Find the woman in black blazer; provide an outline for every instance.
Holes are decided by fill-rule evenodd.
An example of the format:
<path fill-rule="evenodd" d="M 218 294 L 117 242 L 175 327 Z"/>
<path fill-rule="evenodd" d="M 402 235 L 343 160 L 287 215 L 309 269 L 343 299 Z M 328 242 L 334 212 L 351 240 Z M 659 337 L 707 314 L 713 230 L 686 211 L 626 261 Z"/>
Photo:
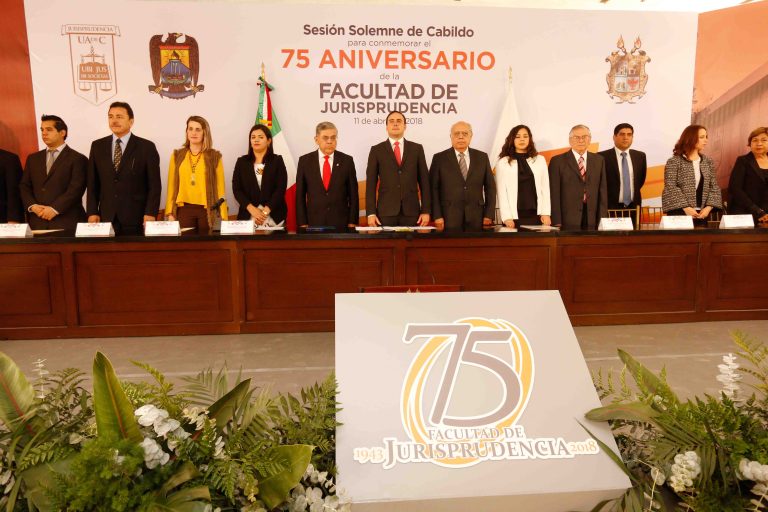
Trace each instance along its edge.
<path fill-rule="evenodd" d="M 751 214 L 757 222 L 768 223 L 768 127 L 759 127 L 751 132 L 748 138 L 748 145 L 752 151 L 737 158 L 730 177 L 729 186 L 729 193 L 731 200 L 731 204 L 729 208 L 729 213 L 736 214 Z"/>
<path fill-rule="evenodd" d="M 251 128 L 249 135 L 249 145 L 248 154 L 239 157 L 235 165 L 232 180 L 232 187 L 233 193 L 240 206 L 237 218 L 241 220 L 253 219 L 257 225 L 261 225 L 270 217 L 277 224 L 285 220 L 287 213 L 285 195 L 287 184 L 287 173 L 283 158 L 279 155 L 274 154 L 272 146 L 272 136 L 269 128 L 261 124 L 257 124 Z"/>

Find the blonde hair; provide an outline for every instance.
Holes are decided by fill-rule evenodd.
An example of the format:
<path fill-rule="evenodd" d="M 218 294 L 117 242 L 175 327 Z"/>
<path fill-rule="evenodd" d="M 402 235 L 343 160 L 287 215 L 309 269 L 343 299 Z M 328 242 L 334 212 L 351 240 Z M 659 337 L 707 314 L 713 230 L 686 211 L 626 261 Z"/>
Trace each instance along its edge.
<path fill-rule="evenodd" d="M 190 144 L 186 132 L 190 122 L 196 122 L 200 124 L 203 130 L 204 138 L 203 136 L 202 150 L 204 151 L 213 148 L 212 140 L 212 136 L 210 126 L 206 119 L 200 116 L 193 115 L 188 118 L 185 125 L 185 140 L 183 146 L 189 149 Z"/>

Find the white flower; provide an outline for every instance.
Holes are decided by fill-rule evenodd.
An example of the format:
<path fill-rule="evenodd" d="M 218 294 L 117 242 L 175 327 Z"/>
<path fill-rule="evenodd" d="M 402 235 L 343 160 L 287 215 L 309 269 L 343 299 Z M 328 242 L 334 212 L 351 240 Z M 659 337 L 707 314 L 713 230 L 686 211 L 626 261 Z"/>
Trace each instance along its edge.
<path fill-rule="evenodd" d="M 224 442 L 221 436 L 218 436 L 215 442 L 214 449 L 214 455 L 213 453 L 214 458 L 219 459 L 220 459 L 224 458 L 223 451 L 225 443 Z"/>
<path fill-rule="evenodd" d="M 170 458 L 169 454 L 164 452 L 159 444 L 155 440 L 145 437 L 141 444 L 144 451 L 144 457 L 147 468 L 153 469 L 159 465 L 164 465 L 168 462 Z"/>
<path fill-rule="evenodd" d="M 663 485 L 666 480 L 666 478 L 663 471 L 656 467 L 651 468 L 651 476 L 656 486 L 657 485 Z"/>
<path fill-rule="evenodd" d="M 84 439 L 82 436 L 74 432 L 73 432 L 69 434 L 68 440 L 69 444 L 75 445 L 76 444 L 80 444 Z"/>
<path fill-rule="evenodd" d="M 291 512 L 303 512 L 306 510 L 308 503 L 306 497 L 303 495 L 299 495 L 301 496 L 296 497 L 294 501 L 291 504 L 289 510 Z"/>
<path fill-rule="evenodd" d="M 179 426 L 167 437 L 167 444 L 169 449 L 175 450 L 182 440 L 187 439 L 191 435 Z"/>
<path fill-rule="evenodd" d="M 740 365 L 735 362 L 737 357 L 730 353 L 723 356 L 723 364 L 719 364 L 718 368 L 720 372 L 716 379 L 723 384 L 723 392 L 728 398 L 735 399 L 740 391 L 740 387 L 738 383 L 743 377 L 736 372 Z"/>
<path fill-rule="evenodd" d="M 192 407 L 183 409 L 182 414 L 184 418 L 188 419 L 191 423 L 195 425 L 195 430 L 200 430 L 204 427 L 208 412 L 207 410 L 199 407 Z"/>
<path fill-rule="evenodd" d="M 0 474 L 0 486 L 5 485 L 3 492 L 5 494 L 10 493 L 13 488 L 15 483 L 15 479 L 13 475 L 13 470 L 9 469 L 5 472 Z"/>
<path fill-rule="evenodd" d="M 693 487 L 693 480 L 701 473 L 700 461 L 699 457 L 695 451 L 689 451 L 684 454 L 677 454 L 674 459 L 674 463 L 671 468 L 671 473 L 668 482 L 673 489 L 677 492 L 683 492 Z"/>
<path fill-rule="evenodd" d="M 738 472 L 741 479 L 754 481 L 759 483 L 768 484 L 768 465 L 762 465 L 756 461 L 750 461 L 744 457 L 739 463 Z"/>
<path fill-rule="evenodd" d="M 166 437 L 169 432 L 174 431 L 180 427 L 180 421 L 173 419 L 167 419 L 163 420 L 156 420 L 153 425 L 153 427 L 157 435 L 162 437 Z"/>

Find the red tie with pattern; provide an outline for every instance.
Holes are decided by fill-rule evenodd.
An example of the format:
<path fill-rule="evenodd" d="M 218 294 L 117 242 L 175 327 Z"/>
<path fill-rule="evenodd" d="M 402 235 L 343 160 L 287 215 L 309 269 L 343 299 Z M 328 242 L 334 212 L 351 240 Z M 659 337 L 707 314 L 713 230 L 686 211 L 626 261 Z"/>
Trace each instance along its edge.
<path fill-rule="evenodd" d="M 326 190 L 328 190 L 331 177 L 331 168 L 329 162 L 329 155 L 324 155 L 324 161 L 322 173 L 322 177 L 324 186 Z"/>
<path fill-rule="evenodd" d="M 583 203 L 587 203 L 586 177 L 586 170 L 584 162 L 584 158 L 581 154 L 578 161 L 578 165 L 580 176 L 582 181 L 585 185 L 583 196 Z"/>
<path fill-rule="evenodd" d="M 402 162 L 402 158 L 400 149 L 399 145 L 399 141 L 395 141 L 397 142 L 394 142 L 394 153 L 398 166 L 400 166 Z"/>

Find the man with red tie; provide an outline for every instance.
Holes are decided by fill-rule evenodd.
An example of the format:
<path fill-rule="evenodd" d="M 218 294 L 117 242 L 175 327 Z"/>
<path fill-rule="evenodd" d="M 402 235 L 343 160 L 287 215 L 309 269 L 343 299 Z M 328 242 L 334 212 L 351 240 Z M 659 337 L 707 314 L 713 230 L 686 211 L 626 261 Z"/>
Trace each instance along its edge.
<path fill-rule="evenodd" d="M 430 222 L 431 200 L 429 173 L 423 148 L 420 144 L 403 139 L 406 123 L 404 115 L 398 111 L 391 111 L 386 119 L 388 139 L 372 147 L 369 154 L 366 175 L 366 205 L 367 221 L 369 226 L 410 226 L 417 225 L 425 226 Z"/>
<path fill-rule="evenodd" d="M 336 150 L 338 139 L 338 130 L 332 122 L 322 122 L 317 125 L 315 140 L 319 150 L 300 156 L 297 167 L 296 190 L 296 218 L 298 227 L 331 227 L 342 230 L 356 225 L 359 217 L 358 188 L 355 165 L 352 157 Z"/>

